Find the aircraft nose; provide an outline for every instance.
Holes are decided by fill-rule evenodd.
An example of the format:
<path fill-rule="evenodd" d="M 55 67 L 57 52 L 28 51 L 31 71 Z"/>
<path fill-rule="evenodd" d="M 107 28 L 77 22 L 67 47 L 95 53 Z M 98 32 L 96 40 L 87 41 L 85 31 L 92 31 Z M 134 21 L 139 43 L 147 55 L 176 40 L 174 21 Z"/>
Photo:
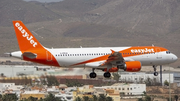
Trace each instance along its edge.
<path fill-rule="evenodd" d="M 172 54 L 172 59 L 174 62 L 178 60 L 178 57 L 174 54 Z"/>

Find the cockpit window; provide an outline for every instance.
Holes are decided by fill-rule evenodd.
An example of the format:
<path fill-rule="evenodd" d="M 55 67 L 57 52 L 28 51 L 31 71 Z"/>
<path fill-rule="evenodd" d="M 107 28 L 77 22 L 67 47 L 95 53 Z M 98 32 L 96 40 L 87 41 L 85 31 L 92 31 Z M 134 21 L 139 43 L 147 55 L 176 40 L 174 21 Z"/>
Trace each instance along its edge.
<path fill-rule="evenodd" d="M 166 51 L 166 54 L 170 54 L 170 51 Z"/>

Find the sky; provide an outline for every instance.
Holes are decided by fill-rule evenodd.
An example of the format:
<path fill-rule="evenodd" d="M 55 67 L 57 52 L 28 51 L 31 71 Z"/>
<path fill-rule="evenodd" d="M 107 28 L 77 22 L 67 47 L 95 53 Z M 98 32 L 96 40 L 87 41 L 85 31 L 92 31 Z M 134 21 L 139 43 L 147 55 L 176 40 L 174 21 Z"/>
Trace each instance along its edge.
<path fill-rule="evenodd" d="M 44 3 L 47 2 L 45 3 L 55 2 L 64 1 L 62 0 L 23 0 L 26 1 L 36 1 Z"/>

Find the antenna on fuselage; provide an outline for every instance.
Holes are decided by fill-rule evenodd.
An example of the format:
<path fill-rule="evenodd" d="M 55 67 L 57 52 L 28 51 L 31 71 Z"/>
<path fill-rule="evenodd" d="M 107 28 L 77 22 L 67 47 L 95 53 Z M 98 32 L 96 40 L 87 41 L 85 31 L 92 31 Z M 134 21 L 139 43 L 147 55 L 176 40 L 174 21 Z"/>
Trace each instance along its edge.
<path fill-rule="evenodd" d="M 154 44 L 151 45 L 154 47 Z"/>

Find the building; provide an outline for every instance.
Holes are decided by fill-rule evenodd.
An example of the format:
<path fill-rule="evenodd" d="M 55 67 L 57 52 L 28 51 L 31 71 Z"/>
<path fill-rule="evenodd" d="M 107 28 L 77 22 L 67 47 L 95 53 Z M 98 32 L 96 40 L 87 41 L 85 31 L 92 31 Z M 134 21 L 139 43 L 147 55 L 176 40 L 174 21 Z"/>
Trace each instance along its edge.
<path fill-rule="evenodd" d="M 116 101 L 120 101 L 120 96 L 119 92 L 113 89 L 104 89 L 104 87 L 95 87 L 92 85 L 86 85 L 82 87 L 78 87 L 78 89 L 77 90 L 73 92 L 73 101 L 78 97 L 83 98 L 84 96 L 88 96 L 89 98 L 93 98 L 93 94 L 94 95 L 98 96 L 102 94 L 107 96 L 112 97 L 113 100 Z"/>
<path fill-rule="evenodd" d="M 36 90 L 32 91 L 25 91 L 25 92 L 20 94 L 20 100 L 28 99 L 28 98 L 32 96 L 33 97 L 38 99 L 38 100 L 42 98 L 43 99 L 46 97 L 47 93 L 41 92 L 38 91 L 40 90 Z"/>
<path fill-rule="evenodd" d="M 120 101 L 120 95 L 118 91 L 113 89 L 105 89 L 106 93 L 106 95 L 112 98 L 113 100 L 114 101 Z"/>
<path fill-rule="evenodd" d="M 55 94 L 55 97 L 59 98 L 63 101 L 73 101 L 73 93 L 71 92 L 67 92 L 65 93 L 61 93 Z"/>
<path fill-rule="evenodd" d="M 119 94 L 123 93 L 125 95 L 140 95 L 144 93 L 142 92 L 146 92 L 146 84 L 131 84 L 121 83 L 118 83 L 114 84 L 110 86 L 103 86 L 103 88 L 108 89 L 113 89 L 119 92 Z"/>
<path fill-rule="evenodd" d="M 15 86 L 15 83 L 0 83 L 0 89 L 8 89 L 8 87 Z"/>
<path fill-rule="evenodd" d="M 83 96 L 89 96 L 87 97 L 92 98 L 95 90 L 93 85 L 85 85 L 82 87 L 78 87 L 76 91 L 73 91 L 73 101 L 78 97 L 83 98 Z"/>
<path fill-rule="evenodd" d="M 11 65 L 0 65 L 0 69 L 4 71 L 0 71 L 1 76 L 12 77 L 20 76 L 25 75 L 34 75 L 36 71 L 36 67 L 35 69 L 34 66 L 21 66 L 15 65 L 17 66 Z"/>
<path fill-rule="evenodd" d="M 177 83 L 177 86 L 180 87 L 180 73 L 173 73 L 174 75 L 174 83 Z"/>
<path fill-rule="evenodd" d="M 161 83 L 160 82 L 160 75 L 156 76 L 153 75 L 153 73 L 147 73 L 149 74 L 145 73 L 138 72 L 136 73 L 131 73 L 123 72 L 125 73 L 120 73 L 121 78 L 120 76 L 119 81 L 131 82 L 136 83 L 143 83 L 149 78 L 154 81 L 157 82 Z M 174 83 L 174 74 L 172 73 L 170 73 L 170 77 L 169 76 L 169 73 L 162 73 L 162 82 L 164 86 L 164 82 L 166 79 L 169 83 L 169 78 L 170 78 L 170 82 L 170 83 Z"/>

